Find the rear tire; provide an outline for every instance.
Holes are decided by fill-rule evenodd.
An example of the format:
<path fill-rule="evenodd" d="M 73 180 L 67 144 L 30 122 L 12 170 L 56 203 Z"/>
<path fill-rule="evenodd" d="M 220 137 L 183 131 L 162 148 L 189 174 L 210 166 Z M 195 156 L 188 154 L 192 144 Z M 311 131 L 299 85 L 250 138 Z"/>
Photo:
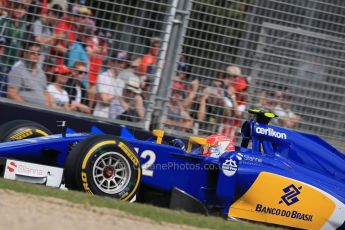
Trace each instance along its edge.
<path fill-rule="evenodd" d="M 26 120 L 15 120 L 6 123 L 0 126 L 0 142 L 4 142 L 13 141 L 31 138 L 45 136 L 52 135 L 51 131 L 42 125 L 38 123 L 32 121 Z"/>
<path fill-rule="evenodd" d="M 66 160 L 64 172 L 65 183 L 67 188 L 74 190 L 84 191 L 91 194 L 106 196 L 122 200 L 131 200 L 136 194 L 141 181 L 141 169 L 139 157 L 131 146 L 120 138 L 109 135 L 96 135 L 85 139 L 76 145 L 69 154 Z"/>

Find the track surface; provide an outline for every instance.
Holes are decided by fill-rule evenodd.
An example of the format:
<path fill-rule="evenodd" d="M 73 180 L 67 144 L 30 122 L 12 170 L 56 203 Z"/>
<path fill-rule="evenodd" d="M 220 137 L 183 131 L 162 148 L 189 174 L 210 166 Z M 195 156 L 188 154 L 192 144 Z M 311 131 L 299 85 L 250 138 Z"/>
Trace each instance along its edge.
<path fill-rule="evenodd" d="M 0 190 L 0 214 L 1 226 L 14 230 L 17 229 L 23 230 L 28 229 L 78 229 L 89 230 L 99 229 L 106 230 L 123 229 L 127 230 L 136 229 L 151 230 L 162 229 L 173 230 L 177 229 L 184 230 L 196 230 L 197 228 L 181 225 L 177 225 L 165 223 L 160 223 L 144 218 L 138 217 L 122 212 L 118 210 L 81 205 L 54 198 L 36 196 L 27 194 L 19 193 L 7 190 Z"/>

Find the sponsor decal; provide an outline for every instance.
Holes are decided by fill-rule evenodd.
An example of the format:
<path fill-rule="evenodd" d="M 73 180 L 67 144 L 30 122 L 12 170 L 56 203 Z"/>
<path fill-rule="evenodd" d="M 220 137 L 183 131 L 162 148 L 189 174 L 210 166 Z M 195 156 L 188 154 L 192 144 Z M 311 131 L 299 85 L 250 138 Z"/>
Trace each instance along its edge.
<path fill-rule="evenodd" d="M 135 166 L 138 166 L 139 162 L 138 159 L 133 152 L 129 149 L 127 145 L 126 145 L 122 142 L 121 141 L 118 145 L 126 154 L 129 158 L 133 162 Z"/>
<path fill-rule="evenodd" d="M 7 167 L 7 168 L 10 173 L 13 173 L 16 169 L 16 173 L 19 174 L 24 174 L 30 176 L 43 176 L 44 174 L 43 170 L 38 168 L 30 167 L 30 164 L 26 164 L 26 165 L 18 163 L 11 161 Z"/>
<path fill-rule="evenodd" d="M 304 221 L 308 221 L 312 222 L 313 216 L 313 215 L 305 213 L 302 213 L 295 210 L 287 210 L 273 207 L 265 206 L 261 204 L 257 204 L 256 207 L 255 211 L 261 213 L 269 214 L 272 215 L 276 215 L 284 217 L 296 219 Z M 298 202 L 299 202 L 298 196 L 302 193 L 300 191 L 302 188 L 302 186 L 297 187 L 293 184 L 292 184 L 282 189 L 285 195 L 281 196 L 281 200 L 277 203 L 281 204 L 284 203 L 288 206 L 289 206 Z"/>
<path fill-rule="evenodd" d="M 230 177 L 234 175 L 237 171 L 237 165 L 235 160 L 231 159 L 227 159 L 222 165 L 222 171 L 225 175 Z"/>
<path fill-rule="evenodd" d="M 242 164 L 253 165 L 262 165 L 263 160 L 260 158 L 253 156 L 249 155 L 245 155 L 244 154 L 243 159 L 241 162 Z"/>
<path fill-rule="evenodd" d="M 254 156 L 238 153 L 236 155 L 237 160 L 238 158 L 239 164 L 254 165 L 262 165 L 263 160 L 261 158 Z"/>
<path fill-rule="evenodd" d="M 16 163 L 12 161 L 13 162 L 10 162 L 9 166 L 7 168 L 9 172 L 13 173 L 17 167 Z"/>
<path fill-rule="evenodd" d="M 93 193 L 89 187 L 87 179 L 87 174 L 84 172 L 82 172 L 81 177 L 82 177 L 83 187 L 86 192 L 93 195 Z"/>
<path fill-rule="evenodd" d="M 18 165 L 17 167 L 17 171 L 15 171 L 19 174 L 25 174 L 35 176 L 43 176 L 43 170 L 37 168 L 33 168 L 23 165 Z"/>
<path fill-rule="evenodd" d="M 289 218 L 305 221 L 312 222 L 313 220 L 313 215 L 299 212 L 295 210 L 291 210 L 293 211 L 283 209 L 265 206 L 261 204 L 257 204 L 255 210 L 256 212 L 261 213 L 279 216 Z"/>
<path fill-rule="evenodd" d="M 279 205 L 280 204 L 284 202 L 284 203 L 289 206 L 299 201 L 298 196 L 301 192 L 300 191 L 302 188 L 302 186 L 299 186 L 298 188 L 293 184 L 292 184 L 287 187 L 283 189 L 283 190 L 285 194 L 281 197 L 283 199 L 279 201 Z"/>
<path fill-rule="evenodd" d="M 127 187 L 120 192 L 119 193 L 118 195 L 120 196 L 120 199 L 122 199 L 126 198 L 126 195 L 127 197 L 130 191 L 131 190 Z"/>
<path fill-rule="evenodd" d="M 32 135 L 33 135 L 33 133 L 31 129 L 27 129 L 25 130 L 24 130 L 14 135 L 9 138 L 11 140 L 21 140 L 26 138 Z"/>
<path fill-rule="evenodd" d="M 243 158 L 243 154 L 239 153 L 238 154 L 237 152 L 236 157 L 240 162 Z"/>
<path fill-rule="evenodd" d="M 294 228 L 309 229 L 321 229 L 328 221 L 336 209 L 336 205 L 333 201 L 330 195 L 318 189 L 311 185 L 283 176 L 268 172 L 261 172 L 250 188 L 237 200 L 230 206 L 228 213 L 229 217 L 241 218 L 250 220 L 277 224 L 287 226 Z"/>
<path fill-rule="evenodd" d="M 280 139 L 285 139 L 283 140 L 287 139 L 287 137 L 286 133 L 282 133 L 274 130 L 275 129 L 269 128 L 256 127 L 255 131 L 257 132 L 255 133 L 266 135 L 272 137 L 274 137 Z"/>

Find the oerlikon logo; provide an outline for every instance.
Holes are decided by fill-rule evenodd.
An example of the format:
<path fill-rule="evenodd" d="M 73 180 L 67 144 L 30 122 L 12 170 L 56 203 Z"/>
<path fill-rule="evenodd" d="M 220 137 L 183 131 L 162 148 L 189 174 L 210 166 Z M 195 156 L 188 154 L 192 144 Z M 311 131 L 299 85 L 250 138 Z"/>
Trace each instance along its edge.
<path fill-rule="evenodd" d="M 286 133 L 282 133 L 274 130 L 275 129 L 269 128 L 256 127 L 255 131 L 257 132 L 255 133 L 266 135 L 272 137 L 278 138 L 281 139 L 287 139 L 287 137 Z"/>

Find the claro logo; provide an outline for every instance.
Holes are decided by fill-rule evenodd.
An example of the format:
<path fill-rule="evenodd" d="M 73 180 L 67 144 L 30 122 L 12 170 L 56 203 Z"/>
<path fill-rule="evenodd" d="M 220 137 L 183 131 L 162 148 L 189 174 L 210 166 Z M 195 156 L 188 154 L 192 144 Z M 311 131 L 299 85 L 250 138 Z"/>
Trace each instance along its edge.
<path fill-rule="evenodd" d="M 257 127 L 256 129 L 256 133 L 266 135 L 268 136 L 277 138 L 282 139 L 287 139 L 287 135 L 284 133 L 282 133 L 278 132 L 271 128 L 267 128 Z"/>

